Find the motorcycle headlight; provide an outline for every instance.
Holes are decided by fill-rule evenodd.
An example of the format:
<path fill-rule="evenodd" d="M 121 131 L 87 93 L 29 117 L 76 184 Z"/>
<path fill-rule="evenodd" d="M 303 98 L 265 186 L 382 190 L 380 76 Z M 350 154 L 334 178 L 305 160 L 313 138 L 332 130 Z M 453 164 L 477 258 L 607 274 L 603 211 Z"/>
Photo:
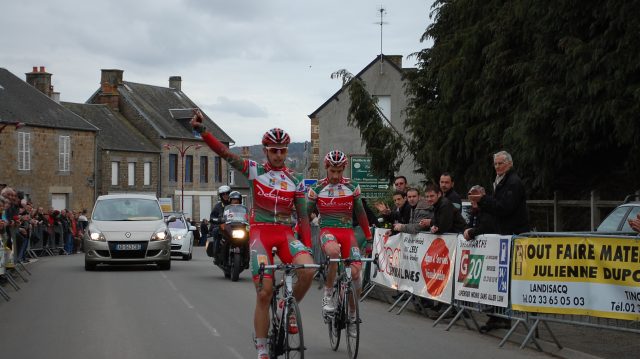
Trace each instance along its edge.
<path fill-rule="evenodd" d="M 153 241 L 157 241 L 162 240 L 171 239 L 171 235 L 165 230 L 162 230 L 155 232 L 152 236 L 150 240 Z"/>
<path fill-rule="evenodd" d="M 104 235 L 99 230 L 93 229 L 94 230 L 89 230 L 89 238 L 94 241 L 106 241 L 106 239 Z"/>
<path fill-rule="evenodd" d="M 245 231 L 240 229 L 234 229 L 232 232 L 232 238 L 236 239 L 240 239 L 244 238 L 245 234 Z"/>

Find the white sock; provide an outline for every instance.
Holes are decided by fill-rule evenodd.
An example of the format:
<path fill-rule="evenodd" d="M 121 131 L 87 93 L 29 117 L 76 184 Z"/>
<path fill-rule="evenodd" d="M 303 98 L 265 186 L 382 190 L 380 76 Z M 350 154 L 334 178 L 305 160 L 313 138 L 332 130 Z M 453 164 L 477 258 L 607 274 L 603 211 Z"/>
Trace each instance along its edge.
<path fill-rule="evenodd" d="M 328 297 L 330 297 L 333 293 L 333 287 L 329 288 L 325 287 L 324 290 L 324 295 Z"/>
<path fill-rule="evenodd" d="M 255 340 L 256 344 L 256 348 L 259 355 L 262 354 L 266 354 L 268 353 L 267 346 L 267 338 L 256 338 Z"/>

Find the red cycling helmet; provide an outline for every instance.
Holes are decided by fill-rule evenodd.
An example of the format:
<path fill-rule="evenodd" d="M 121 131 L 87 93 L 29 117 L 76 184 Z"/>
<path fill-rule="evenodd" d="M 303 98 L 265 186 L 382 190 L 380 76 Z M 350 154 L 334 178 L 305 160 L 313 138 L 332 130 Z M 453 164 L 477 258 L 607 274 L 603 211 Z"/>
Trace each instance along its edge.
<path fill-rule="evenodd" d="M 290 142 L 290 138 L 288 134 L 283 130 L 279 128 L 272 128 L 266 132 L 263 136 L 262 140 L 262 144 L 265 146 L 276 144 L 281 144 L 288 145 Z"/>
<path fill-rule="evenodd" d="M 325 168 L 328 168 L 329 166 L 333 166 L 337 167 L 346 166 L 346 165 L 348 161 L 347 157 L 342 151 L 336 150 L 335 150 L 328 152 L 324 159 Z"/>

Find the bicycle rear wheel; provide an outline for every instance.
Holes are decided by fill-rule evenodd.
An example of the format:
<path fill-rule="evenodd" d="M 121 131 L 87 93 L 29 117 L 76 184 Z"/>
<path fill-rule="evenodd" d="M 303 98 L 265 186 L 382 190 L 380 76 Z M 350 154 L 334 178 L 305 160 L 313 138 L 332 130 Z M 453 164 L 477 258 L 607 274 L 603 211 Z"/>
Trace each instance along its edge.
<path fill-rule="evenodd" d="M 332 350 L 337 351 L 340 343 L 341 331 L 343 327 L 343 322 L 342 318 L 344 317 L 343 308 L 344 307 L 341 300 L 339 281 L 337 281 L 333 291 L 332 297 L 332 301 L 335 307 L 333 313 L 329 314 L 329 320 L 327 321 L 330 343 Z"/>
<path fill-rule="evenodd" d="M 295 323 L 297 326 L 297 332 L 293 332 L 288 324 L 284 325 L 285 331 L 285 339 L 284 343 L 285 347 L 285 358 L 290 359 L 304 359 L 304 349 L 303 330 L 300 310 L 295 299 L 291 298 L 287 305 L 285 323 L 289 323 L 292 313 L 295 317 Z"/>
<path fill-rule="evenodd" d="M 347 307 L 345 311 L 346 315 L 344 319 L 345 320 L 347 349 L 349 358 L 356 359 L 358 354 L 359 345 L 360 323 L 359 308 L 357 294 L 353 285 L 353 283 L 350 283 L 348 289 L 345 294 L 345 299 L 344 304 Z"/>

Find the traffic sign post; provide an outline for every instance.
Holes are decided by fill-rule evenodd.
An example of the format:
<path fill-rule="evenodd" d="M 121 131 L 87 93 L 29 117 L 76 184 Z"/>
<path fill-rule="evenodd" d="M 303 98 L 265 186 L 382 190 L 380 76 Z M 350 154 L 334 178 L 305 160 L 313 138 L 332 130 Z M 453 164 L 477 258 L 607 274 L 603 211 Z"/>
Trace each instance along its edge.
<path fill-rule="evenodd" d="M 388 180 L 376 177 L 371 170 L 371 157 L 365 156 L 352 155 L 350 160 L 351 172 L 351 177 L 354 181 L 358 182 L 362 191 L 362 196 L 365 198 L 376 198 L 385 197 L 389 188 Z"/>

